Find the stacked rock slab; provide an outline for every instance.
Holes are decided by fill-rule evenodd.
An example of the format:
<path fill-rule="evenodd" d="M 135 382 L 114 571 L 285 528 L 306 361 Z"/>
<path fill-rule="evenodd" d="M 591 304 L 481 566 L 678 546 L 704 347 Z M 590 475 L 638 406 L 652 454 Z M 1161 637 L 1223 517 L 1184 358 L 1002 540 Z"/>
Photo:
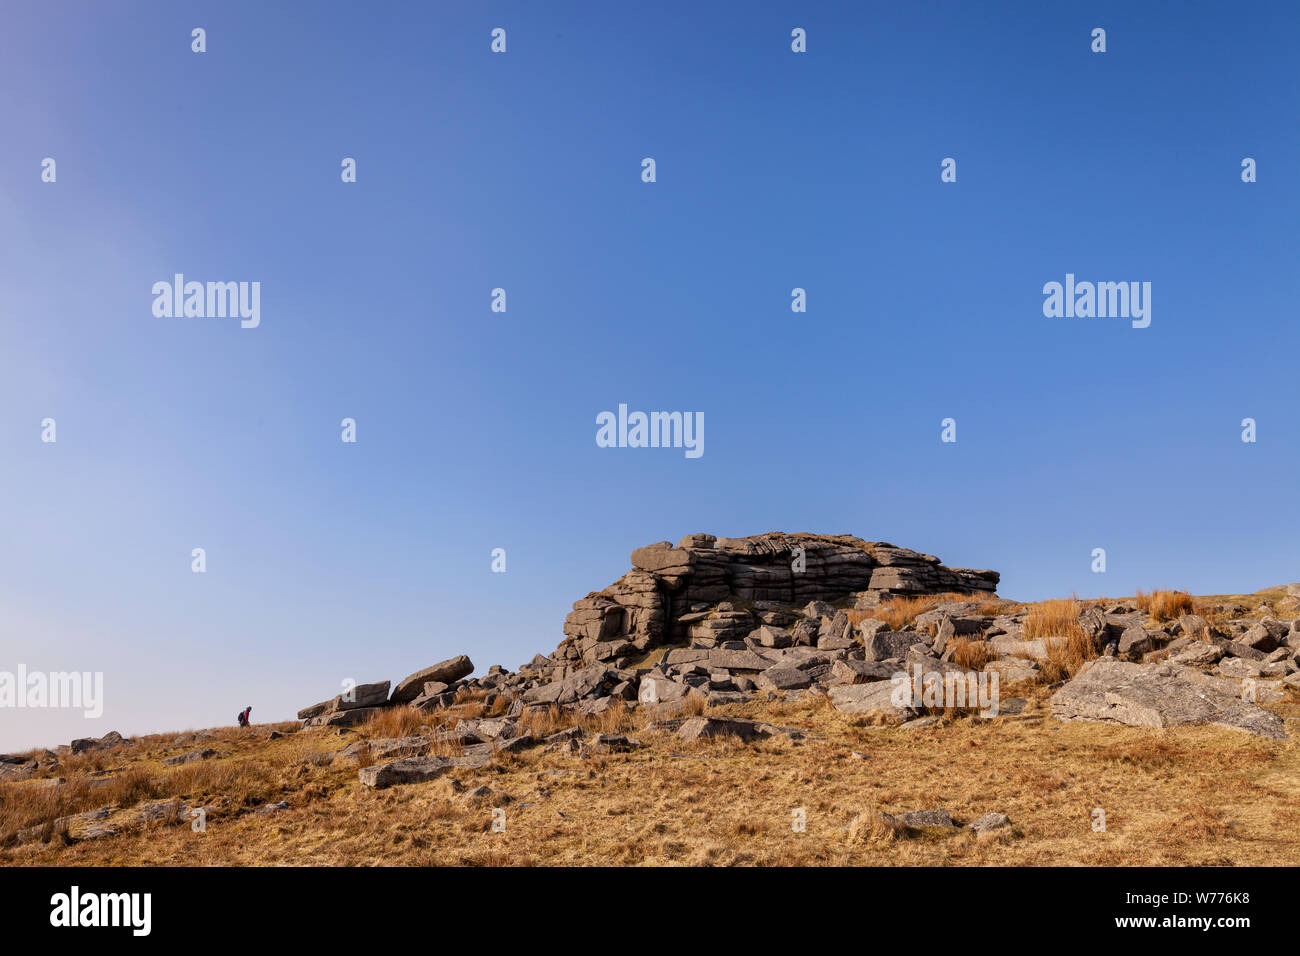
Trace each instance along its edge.
<path fill-rule="evenodd" d="M 298 712 L 298 719 L 304 721 L 306 726 L 349 726 L 363 722 L 388 703 L 389 681 L 375 683 L 356 685 L 351 692 L 339 695 L 329 700 L 313 705 Z"/>
<path fill-rule="evenodd" d="M 999 580 L 998 572 L 944 567 L 934 556 L 850 536 L 774 533 L 738 538 L 719 538 L 706 534 L 690 534 L 674 545 L 664 541 L 634 550 L 630 558 L 634 568 L 613 584 L 576 602 L 564 625 L 565 640 L 551 659 L 566 669 L 603 661 L 621 663 L 659 645 L 679 643 L 692 636 L 692 629 L 709 608 L 727 600 L 793 606 L 813 601 L 836 602 L 854 594 L 859 603 L 871 604 L 893 596 L 947 593 L 994 594 Z"/>

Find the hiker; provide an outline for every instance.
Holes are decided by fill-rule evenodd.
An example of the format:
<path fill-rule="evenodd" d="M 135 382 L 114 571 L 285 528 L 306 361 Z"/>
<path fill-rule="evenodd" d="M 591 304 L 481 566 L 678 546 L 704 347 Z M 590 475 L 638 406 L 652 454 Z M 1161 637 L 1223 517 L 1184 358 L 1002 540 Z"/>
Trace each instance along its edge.
<path fill-rule="evenodd" d="M 251 711 L 251 706 L 248 706 L 244 711 L 238 714 L 237 718 L 239 727 L 246 727 L 251 726 L 249 715 Z"/>

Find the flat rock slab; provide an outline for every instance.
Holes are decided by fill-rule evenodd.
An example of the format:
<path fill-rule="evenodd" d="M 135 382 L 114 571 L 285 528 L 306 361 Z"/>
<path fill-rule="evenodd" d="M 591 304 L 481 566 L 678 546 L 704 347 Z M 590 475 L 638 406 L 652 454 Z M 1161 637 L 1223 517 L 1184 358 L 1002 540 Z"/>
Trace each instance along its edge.
<path fill-rule="evenodd" d="M 400 785 L 424 782 L 436 779 L 451 770 L 454 766 L 449 758 L 438 756 L 405 757 L 385 764 L 377 764 L 362 768 L 359 772 L 359 780 L 364 785 L 379 789 Z"/>
<path fill-rule="evenodd" d="M 679 738 L 686 741 L 691 741 L 709 737 L 735 737 L 745 741 L 751 740 L 764 736 L 759 730 L 756 723 L 749 720 L 700 717 L 693 717 L 684 721 L 678 731 Z"/>
<path fill-rule="evenodd" d="M 366 754 L 373 760 L 393 759 L 424 755 L 435 740 L 431 735 L 414 735 L 398 738 L 379 738 L 354 742 L 339 752 L 338 757 L 357 759 Z"/>
<path fill-rule="evenodd" d="M 915 828 L 932 827 L 939 827 L 952 828 L 957 826 L 952 819 L 948 811 L 941 809 L 917 811 L 903 813 L 901 820 L 907 826 Z"/>
<path fill-rule="evenodd" d="M 771 667 L 758 674 L 754 682 L 759 689 L 779 691 L 805 689 L 812 685 L 813 677 L 809 673 L 790 664 L 782 663 Z"/>
<path fill-rule="evenodd" d="M 322 727 L 347 727 L 354 726 L 364 723 L 384 709 L 379 707 L 362 707 L 353 709 L 332 711 L 304 720 L 303 729 L 312 729 Z"/>
<path fill-rule="evenodd" d="M 1134 726 L 1159 727 L 1211 724 L 1229 727 L 1272 739 L 1287 739 L 1281 718 L 1229 693 L 1185 668 L 1169 664 L 1141 664 L 1124 662 L 1109 658 L 1098 658 L 1083 667 L 1075 678 L 1055 693 L 1049 701 L 1053 714 L 1059 719 L 1111 722 Z"/>
<path fill-rule="evenodd" d="M 448 757 L 437 755 L 406 757 L 384 763 L 361 768 L 358 773 L 358 778 L 363 785 L 379 789 L 400 785 L 420 783 L 434 780 L 457 767 L 481 768 L 491 760 L 491 745 L 483 744 L 475 747 L 466 747 L 464 755 Z"/>
<path fill-rule="evenodd" d="M 411 674 L 398 683 L 391 693 L 390 702 L 394 704 L 408 703 L 423 694 L 425 683 L 436 682 L 449 684 L 467 676 L 473 671 L 474 665 L 468 656 L 460 655 Z"/>
<path fill-rule="evenodd" d="M 782 735 L 795 740 L 802 739 L 806 736 L 805 732 L 796 728 L 781 727 L 767 723 L 735 718 L 697 717 L 684 719 L 677 728 L 677 734 L 681 740 L 690 741 L 711 737 L 733 737 L 748 741 Z"/>
<path fill-rule="evenodd" d="M 877 711 L 893 716 L 908 718 L 916 717 L 917 711 L 910 706 L 896 706 L 893 701 L 894 682 L 893 680 L 833 687 L 829 689 L 828 696 L 835 709 L 847 713 L 866 713 Z"/>

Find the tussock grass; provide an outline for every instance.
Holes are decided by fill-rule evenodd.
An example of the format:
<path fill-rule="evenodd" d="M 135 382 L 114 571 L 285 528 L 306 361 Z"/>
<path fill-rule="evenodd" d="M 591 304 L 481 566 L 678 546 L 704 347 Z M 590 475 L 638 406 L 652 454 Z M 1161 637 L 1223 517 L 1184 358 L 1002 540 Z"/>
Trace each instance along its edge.
<path fill-rule="evenodd" d="M 426 732 L 429 722 L 421 711 L 404 706 L 386 708 L 371 716 L 361 727 L 361 732 L 366 736 L 376 738 L 405 737 Z"/>
<path fill-rule="evenodd" d="M 1073 632 L 1067 637 L 1049 638 L 1045 640 L 1047 659 L 1039 662 L 1039 671 L 1040 679 L 1043 683 L 1052 684 L 1072 678 L 1087 661 L 1094 659 L 1100 655 L 1101 650 L 1096 639 L 1084 633 L 1076 624 Z"/>
<path fill-rule="evenodd" d="M 1024 630 L 1024 638 L 1029 639 L 1055 637 L 1069 638 L 1083 633 L 1077 621 L 1085 606 L 1076 598 L 1047 600 L 1030 605 L 1025 619 Z"/>
<path fill-rule="evenodd" d="M 553 704 L 545 707 L 535 706 L 524 711 L 519 723 L 523 727 L 535 737 L 544 738 L 574 725 L 575 719 Z"/>
<path fill-rule="evenodd" d="M 863 813 L 855 817 L 848 829 L 847 845 L 852 846 L 891 844 L 908 838 L 916 833 L 897 818 L 880 812 L 872 811 Z"/>
<path fill-rule="evenodd" d="M 638 716 L 635 709 L 619 701 L 600 714 L 584 717 L 577 722 L 586 732 L 596 734 L 606 733 L 613 734 L 625 734 L 638 727 Z"/>
<path fill-rule="evenodd" d="M 981 671 L 985 665 L 995 659 L 997 655 L 991 643 L 985 640 L 975 640 L 965 637 L 957 637 L 953 640 L 952 647 L 951 661 L 964 670 L 971 671 Z"/>

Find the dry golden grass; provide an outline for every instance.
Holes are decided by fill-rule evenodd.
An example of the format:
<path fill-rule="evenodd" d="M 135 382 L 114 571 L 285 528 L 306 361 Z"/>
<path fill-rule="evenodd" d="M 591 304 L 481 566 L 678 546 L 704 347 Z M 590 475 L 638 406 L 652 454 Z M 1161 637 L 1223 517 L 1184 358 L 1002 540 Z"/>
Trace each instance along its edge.
<path fill-rule="evenodd" d="M 863 609 L 851 609 L 847 613 L 851 622 L 855 625 L 866 619 L 876 619 L 885 621 L 891 630 L 900 630 L 913 622 L 917 616 L 941 604 L 976 600 L 973 595 L 965 593 L 947 593 L 914 597 L 897 597 L 883 602 L 876 607 Z M 1007 602 L 994 602 L 1000 605 Z"/>
<path fill-rule="evenodd" d="M 1234 829 L 1232 821 L 1224 808 L 1212 805 L 1201 798 L 1180 804 L 1181 815 L 1175 819 L 1163 821 L 1161 825 L 1161 833 L 1169 838 L 1177 839 L 1196 838 L 1208 840 L 1225 838 L 1233 835 Z"/>
<path fill-rule="evenodd" d="M 1148 593 L 1138 589 L 1135 598 L 1137 608 L 1158 621 L 1173 620 L 1185 614 L 1195 613 L 1196 607 L 1195 601 L 1189 593 L 1175 590 L 1156 590 Z"/>
<path fill-rule="evenodd" d="M 894 816 L 877 811 L 860 813 L 853 821 L 848 828 L 847 844 L 852 847 L 863 846 L 874 846 L 893 843 L 906 838 L 914 832 Z"/>
<path fill-rule="evenodd" d="M 1090 723 L 1060 723 L 1045 715 L 1046 690 L 1039 688 L 1022 714 L 983 720 L 952 714 L 941 727 L 914 732 L 880 727 L 878 720 L 839 713 L 822 702 L 749 702 L 719 712 L 806 728 L 815 739 L 683 743 L 668 731 L 644 729 L 645 716 L 622 708 L 589 718 L 591 731 L 631 732 L 648 746 L 634 752 L 590 758 L 532 750 L 477 770 L 463 768 L 433 783 L 373 791 L 358 784 L 355 765 L 319 760 L 360 737 L 326 729 L 272 740 L 260 732 L 214 737 L 220 757 L 202 764 L 163 769 L 156 760 L 183 747 L 141 747 L 108 759 L 136 769 L 134 792 L 121 782 L 123 799 L 164 797 L 220 805 L 201 834 L 172 821 L 94 841 L 65 840 L 0 850 L 0 863 L 12 865 L 520 865 L 547 864 L 681 865 L 1292 865 L 1300 855 L 1300 743 L 1263 740 L 1221 728 L 1142 729 Z M 1015 827 L 979 841 L 965 830 L 907 830 L 876 815 L 944 807 L 963 825 L 991 810 L 1008 813 Z M 491 810 L 500 807 L 507 813 L 506 833 L 491 832 Z M 273 814 L 252 812 L 263 803 L 284 799 L 291 809 Z M 483 783 L 494 792 L 487 801 L 470 801 L 464 792 Z M 1107 832 L 1091 830 L 1093 808 L 1106 810 Z M 792 812 L 800 807 L 807 817 L 806 833 L 791 829 Z M 9 812 L 14 784 L 0 785 L 0 804 Z M 1300 702 L 1288 701 L 1283 712 L 1300 717 Z"/>
<path fill-rule="evenodd" d="M 1084 606 L 1077 598 L 1048 600 L 1031 605 L 1025 618 L 1024 635 L 1026 639 L 1053 637 L 1070 637 L 1076 634 L 1083 634 L 1078 622 Z"/>
<path fill-rule="evenodd" d="M 172 798 L 196 805 L 218 799 L 232 808 L 256 806 L 279 799 L 276 794 L 297 790 L 304 762 L 321 743 L 296 734 L 271 742 L 266 731 L 227 728 L 207 732 L 207 739 L 195 742 L 192 734 L 154 735 L 99 755 L 111 773 L 93 777 L 87 762 L 70 757 L 56 770 L 67 782 L 63 786 L 44 788 L 27 781 L 0 785 L 0 843 L 22 829 L 103 807 L 128 808 L 147 801 Z M 162 764 L 163 757 L 204 746 L 225 752 L 266 746 L 273 759 L 216 758 L 177 766 Z"/>
<path fill-rule="evenodd" d="M 899 731 L 880 715 L 842 715 L 820 698 L 788 703 L 756 700 L 703 711 L 804 728 L 809 739 L 680 741 L 668 728 L 647 729 L 645 713 L 622 705 L 582 719 L 555 709 L 532 709 L 523 722 L 538 737 L 580 724 L 587 733 L 626 733 L 647 745 L 630 753 L 590 756 L 534 750 L 498 757 L 481 769 L 460 768 L 432 783 L 375 791 L 359 784 L 356 763 L 332 757 L 357 740 L 435 732 L 499 707 L 472 693 L 451 708 L 426 714 L 393 712 L 356 729 L 296 732 L 297 724 L 276 726 L 285 736 L 272 740 L 266 727 L 150 735 L 110 751 L 61 758 L 62 787 L 42 789 L 27 782 L 0 783 L 0 842 L 23 827 L 42 826 L 50 842 L 0 848 L 0 865 L 583 865 L 1294 865 L 1300 846 L 1300 695 L 1266 707 L 1287 717 L 1292 740 L 1270 741 L 1214 726 L 1157 730 L 1054 720 L 1046 707 L 1047 687 L 1024 684 L 1024 712 L 986 720 L 948 711 L 942 724 L 920 730 Z M 1027 606 L 1026 637 L 1048 638 L 1043 680 L 1063 679 L 1095 653 L 1076 623 L 1082 603 L 1074 600 Z M 105 806 L 117 807 L 110 822 L 127 819 L 127 807 L 158 800 L 213 807 L 206 833 L 196 833 L 174 814 L 96 841 L 52 823 L 55 818 Z M 1015 826 L 978 840 L 967 830 L 910 829 L 881 815 L 944 807 L 962 825 L 992 810 L 1008 814 Z M 1264 614 L 1288 600 L 1283 590 L 1209 598 Z M 958 637 L 952 646 L 960 667 L 977 670 L 983 642 Z M 161 760 L 203 746 L 219 752 L 212 760 L 172 768 Z M 931 607 L 929 599 L 884 611 L 912 617 Z M 507 832 L 491 832 L 493 808 L 506 809 Z M 275 800 L 289 801 L 289 810 L 269 814 L 255 811 Z M 483 783 L 493 796 L 474 802 L 465 793 Z M 1096 808 L 1106 810 L 1106 831 L 1091 829 Z M 806 833 L 790 827 L 796 808 L 806 815 Z"/>
<path fill-rule="evenodd" d="M 361 728 L 361 732 L 369 737 L 384 738 L 409 736 L 424 733 L 428 723 L 422 712 L 406 707 L 385 708 L 371 717 Z"/>
<path fill-rule="evenodd" d="M 620 701 L 610 707 L 602 713 L 580 719 L 579 724 L 587 733 L 626 733 L 638 727 L 643 719 L 633 706 L 629 706 Z"/>
<path fill-rule="evenodd" d="M 1040 680 L 1047 685 L 1069 679 L 1077 673 L 1084 663 L 1099 656 L 1101 649 L 1095 639 L 1076 628 L 1075 632 L 1064 638 L 1046 638 L 1047 659 L 1040 662 Z"/>
<path fill-rule="evenodd" d="M 985 665 L 996 658 L 996 654 L 991 643 L 985 640 L 975 640 L 964 637 L 957 637 L 953 640 L 952 647 L 951 661 L 958 666 L 967 671 L 981 671 Z"/>
<path fill-rule="evenodd" d="M 573 721 L 557 706 L 551 705 L 544 708 L 540 707 L 533 707 L 525 711 L 519 722 L 521 726 L 525 728 L 536 737 L 543 738 L 573 725 Z"/>

